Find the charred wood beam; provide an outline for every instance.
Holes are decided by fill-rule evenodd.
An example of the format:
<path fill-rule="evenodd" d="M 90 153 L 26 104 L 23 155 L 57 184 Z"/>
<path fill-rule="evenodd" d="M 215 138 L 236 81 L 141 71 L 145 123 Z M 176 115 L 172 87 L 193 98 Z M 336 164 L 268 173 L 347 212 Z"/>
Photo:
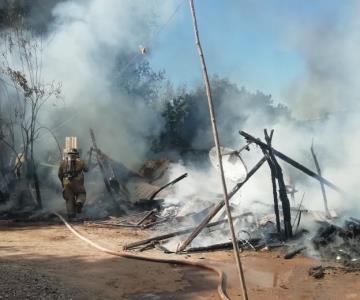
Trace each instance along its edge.
<path fill-rule="evenodd" d="M 292 231 L 291 218 L 290 202 L 287 196 L 285 183 L 284 181 L 283 174 L 280 167 L 278 174 L 279 175 L 278 179 L 279 189 L 279 193 L 280 199 L 282 203 L 283 215 L 284 221 L 285 237 L 290 239 L 293 235 Z"/>
<path fill-rule="evenodd" d="M 147 229 L 157 225 L 162 224 L 168 221 L 169 221 L 170 218 L 164 218 L 164 219 L 156 221 L 146 224 L 141 225 L 142 230 L 143 229 Z"/>
<path fill-rule="evenodd" d="M 295 249 L 288 252 L 284 255 L 284 259 L 290 259 L 294 257 L 298 254 L 302 252 L 302 251 L 306 249 L 305 245 L 300 247 Z"/>
<path fill-rule="evenodd" d="M 90 134 L 92 141 L 93 146 L 92 148 L 96 153 L 96 158 L 101 172 L 103 176 L 103 178 L 106 188 L 109 193 L 111 197 L 112 201 L 114 207 L 118 213 L 122 213 L 124 212 L 122 208 L 121 208 L 117 198 L 118 198 L 117 192 L 114 188 L 114 183 L 113 185 L 106 174 L 105 167 L 104 155 L 100 150 L 97 145 L 97 143 L 95 137 L 94 131 L 90 128 Z"/>
<path fill-rule="evenodd" d="M 270 150 L 269 153 L 263 148 L 262 147 L 262 151 L 267 160 L 271 173 L 272 188 L 273 192 L 274 207 L 274 211 L 276 219 L 276 226 L 278 234 L 282 233 L 281 232 L 280 218 L 278 202 L 276 180 L 277 176 L 276 172 L 276 168 L 272 160 L 270 154 Z M 271 149 L 271 143 L 273 134 L 272 130 L 268 141 L 267 142 L 268 145 Z"/>
<path fill-rule="evenodd" d="M 280 218 L 277 193 L 276 177 L 274 172 L 274 168 L 275 167 L 271 166 L 271 162 L 268 162 L 271 172 L 271 176 L 273 195 L 274 205 L 274 209 L 276 221 L 276 225 L 277 231 L 280 235 L 281 229 L 280 222 Z"/>
<path fill-rule="evenodd" d="M 327 197 L 325 188 L 324 183 L 320 181 L 320 185 L 323 197 L 325 213 L 327 217 L 329 217 L 331 216 L 328 208 Z M 318 175 L 320 176 L 322 175 L 320 166 L 316 155 L 314 149 L 313 144 L 312 142 L 311 148 L 310 148 L 312 156 L 314 160 L 315 165 Z"/>
<path fill-rule="evenodd" d="M 167 187 L 171 185 L 173 185 L 178 182 L 187 177 L 188 173 L 184 173 L 184 174 L 176 178 L 170 182 L 161 187 L 156 191 L 153 193 L 149 199 L 149 200 L 153 200 L 158 193 Z"/>
<path fill-rule="evenodd" d="M 337 186 L 328 180 L 326 179 L 314 172 L 282 153 L 271 147 L 274 154 L 275 155 L 287 163 L 298 169 L 309 176 L 314 178 L 323 183 L 334 190 L 340 193 L 344 192 Z M 249 134 L 243 131 L 239 131 L 240 135 L 244 137 L 247 141 L 250 141 L 268 150 L 268 145 L 260 140 L 261 139 L 256 138 Z"/>
<path fill-rule="evenodd" d="M 289 200 L 287 196 L 286 188 L 281 167 L 277 161 L 274 154 L 273 149 L 271 146 L 271 142 L 274 130 L 271 130 L 270 137 L 266 129 L 264 131 L 265 139 L 267 143 L 269 156 L 276 176 L 279 188 L 279 195 L 282 205 L 283 214 L 284 222 L 285 238 L 289 238 L 292 237 L 291 213 L 290 208 L 290 204 Z M 261 147 L 263 151 L 267 151 L 265 148 Z"/>
<path fill-rule="evenodd" d="M 94 223 L 116 223 L 114 224 L 120 223 L 124 223 L 124 222 L 132 224 L 131 223 L 131 222 L 134 223 L 134 219 L 138 221 L 139 220 L 149 213 L 153 211 L 151 209 L 150 211 L 146 211 L 134 213 L 121 217 L 119 217 L 109 216 L 109 219 L 97 221 L 94 221 Z"/>
<path fill-rule="evenodd" d="M 143 251 L 155 248 L 155 242 L 150 242 L 152 243 L 147 244 L 142 247 L 141 246 L 138 250 L 139 252 L 143 252 Z"/>
<path fill-rule="evenodd" d="M 211 220 L 222 208 L 225 204 L 225 200 L 221 200 L 213 209 L 203 220 L 194 230 L 188 238 L 183 242 L 178 251 L 180 252 L 184 250 L 198 235 L 206 226 Z M 228 200 L 230 200 L 243 185 L 250 179 L 263 164 L 266 160 L 264 156 L 249 172 L 246 178 L 243 182 L 237 184 L 231 191 L 228 195 Z"/>
<path fill-rule="evenodd" d="M 150 243 L 154 241 L 159 241 L 167 239 L 173 237 L 189 233 L 193 231 L 195 227 L 190 227 L 192 228 L 189 228 L 173 232 L 158 236 L 128 244 L 123 247 L 124 250 L 128 250 L 134 248 Z M 219 220 L 221 221 L 212 222 L 205 227 L 209 228 L 222 224 L 223 224 L 227 222 L 227 220 Z M 233 217 L 234 220 L 240 218 L 242 218 L 253 214 L 251 213 L 245 213 L 238 216 Z"/>
<path fill-rule="evenodd" d="M 148 214 L 147 212 L 145 216 L 138 221 L 136 225 L 139 226 L 142 224 L 149 218 L 153 215 L 155 214 L 156 210 L 151 210 L 153 211 L 149 211 Z"/>
<path fill-rule="evenodd" d="M 218 250 L 223 249 L 231 249 L 233 245 L 232 246 L 232 242 L 226 242 L 224 243 L 220 243 L 207 246 L 195 247 L 190 248 L 186 250 L 187 253 L 194 252 L 201 252 Z M 238 244 L 240 249 L 243 249 L 247 247 L 253 249 L 255 248 L 253 247 L 249 247 L 249 244 L 254 245 L 258 243 L 259 241 L 259 239 L 253 239 L 249 240 L 238 240 L 237 242 Z"/>
<path fill-rule="evenodd" d="M 147 211 L 139 213 L 132 214 L 125 217 L 118 218 L 110 216 L 110 219 L 97 221 L 87 222 L 86 221 L 86 225 L 100 226 L 105 227 L 120 227 L 139 228 L 143 229 L 155 223 L 159 223 L 157 221 L 153 221 L 152 220 L 150 224 L 144 224 L 145 221 L 149 220 L 153 216 L 154 216 L 157 210 L 150 210 L 152 211 Z M 168 219 L 163 219 L 166 220 Z"/>
<path fill-rule="evenodd" d="M 300 224 L 302 213 L 304 212 L 308 212 L 301 209 L 305 194 L 305 193 L 304 191 L 302 198 L 300 202 L 299 207 L 295 216 L 293 225 L 291 226 L 294 227 L 295 225 L 296 219 L 297 221 L 295 232 L 296 235 L 297 232 Z"/>
<path fill-rule="evenodd" d="M 111 185 L 106 175 L 105 169 L 103 156 L 102 153 L 98 147 L 97 144 L 95 137 L 94 131 L 90 128 L 90 134 L 92 141 L 93 147 L 91 148 L 91 152 L 93 149 L 96 153 L 96 157 L 101 173 L 102 173 L 104 182 L 107 189 L 112 196 L 112 194 Z"/>
<path fill-rule="evenodd" d="M 84 224 L 87 226 L 94 227 L 111 228 L 133 228 L 131 229 L 137 228 L 141 229 L 144 227 L 135 224 L 119 223 L 93 223 L 89 222 Z"/>

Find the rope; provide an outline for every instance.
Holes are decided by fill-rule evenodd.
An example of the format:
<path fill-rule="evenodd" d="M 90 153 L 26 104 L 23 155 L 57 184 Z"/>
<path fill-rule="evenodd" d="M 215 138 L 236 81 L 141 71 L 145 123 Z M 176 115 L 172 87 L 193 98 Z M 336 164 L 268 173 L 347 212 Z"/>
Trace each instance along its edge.
<path fill-rule="evenodd" d="M 82 235 L 77 231 L 58 213 L 54 213 L 65 225 L 74 235 L 86 243 L 99 250 L 105 253 L 116 256 L 131 259 L 161 263 L 173 264 L 180 265 L 189 266 L 193 266 L 197 267 L 214 272 L 218 275 L 218 280 L 217 291 L 220 299 L 225 300 L 231 300 L 227 296 L 224 289 L 224 280 L 225 282 L 224 274 L 221 269 L 215 267 L 207 264 L 196 262 L 180 260 L 172 259 L 161 259 L 142 256 L 121 252 L 111 250 L 104 247 L 94 242 Z"/>

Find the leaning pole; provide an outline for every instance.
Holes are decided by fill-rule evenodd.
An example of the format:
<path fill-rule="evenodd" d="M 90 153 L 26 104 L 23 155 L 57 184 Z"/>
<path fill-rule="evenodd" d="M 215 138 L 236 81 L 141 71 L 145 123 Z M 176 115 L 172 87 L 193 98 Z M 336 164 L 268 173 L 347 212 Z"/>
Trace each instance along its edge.
<path fill-rule="evenodd" d="M 217 155 L 220 172 L 221 181 L 224 197 L 225 206 L 232 239 L 233 249 L 239 275 L 240 284 L 242 289 L 242 296 L 244 300 L 248 299 L 243 268 L 242 267 L 239 248 L 236 239 L 230 208 L 229 201 L 226 184 L 223 167 L 218 133 L 211 91 L 210 84 L 203 52 L 200 41 L 199 33 L 197 25 L 197 21 L 195 11 L 194 2 L 193 0 L 189 0 L 193 23 L 193 27 L 195 36 L 195 40 L 197 49 L 199 55 L 206 92 L 207 97 L 210 116 L 213 135 L 215 146 L 217 151 Z"/>

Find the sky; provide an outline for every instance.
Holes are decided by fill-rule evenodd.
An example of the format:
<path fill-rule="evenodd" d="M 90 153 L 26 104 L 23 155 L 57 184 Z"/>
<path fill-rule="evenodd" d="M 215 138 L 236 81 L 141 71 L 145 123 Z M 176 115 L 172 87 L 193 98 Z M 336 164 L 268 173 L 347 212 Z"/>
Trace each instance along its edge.
<path fill-rule="evenodd" d="M 288 102 L 286 91 L 293 81 L 302 76 L 306 69 L 306 60 L 299 46 L 302 40 L 297 40 L 297 35 L 301 29 L 307 30 L 332 21 L 338 25 L 346 20 L 352 9 L 354 1 L 339 1 L 325 0 L 311 1 L 249 0 L 228 0 L 224 1 L 214 0 L 198 1 L 194 3 L 197 11 L 199 29 L 209 73 L 228 77 L 234 82 L 254 92 L 259 90 L 267 94 L 271 94 L 276 102 Z M 178 0 L 180 7 L 167 25 L 159 25 L 158 33 L 150 43 L 150 52 L 149 56 L 153 67 L 157 69 L 165 69 L 168 77 L 174 82 L 179 85 L 185 84 L 191 87 L 201 79 L 201 70 L 195 46 L 189 5 L 187 0 Z"/>

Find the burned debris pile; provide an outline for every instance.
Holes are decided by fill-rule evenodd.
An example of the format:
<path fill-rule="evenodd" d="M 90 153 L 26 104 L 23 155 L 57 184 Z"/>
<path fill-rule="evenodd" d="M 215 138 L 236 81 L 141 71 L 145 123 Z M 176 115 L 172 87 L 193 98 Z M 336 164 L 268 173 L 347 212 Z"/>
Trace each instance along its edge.
<path fill-rule="evenodd" d="M 315 235 L 312 239 L 313 246 L 320 253 L 321 257 L 336 261 L 343 264 L 344 266 L 355 269 L 360 269 L 360 219 L 352 218 L 345 220 L 342 226 L 340 226 L 327 222 L 322 222 Z"/>
<path fill-rule="evenodd" d="M 343 216 L 329 209 L 325 192 L 325 187 L 331 188 L 342 195 L 342 191 L 333 183 L 322 177 L 319 162 L 316 160 L 316 173 L 272 147 L 273 130 L 269 133 L 265 130 L 265 142 L 243 131 L 239 134 L 246 139 L 245 145 L 238 150 L 221 147 L 221 153 L 225 168 L 225 175 L 230 178 L 229 182 L 234 184 L 228 193 L 238 245 L 241 250 L 260 251 L 269 251 L 276 248 L 283 248 L 284 259 L 290 259 L 301 253 L 310 254 L 317 253 L 321 258 L 342 263 L 345 267 L 360 268 L 360 220 L 355 218 L 347 218 L 344 224 L 338 225 L 344 220 Z M 125 228 L 129 230 L 151 230 L 151 237 L 125 245 L 124 251 L 143 251 L 155 248 L 166 253 L 184 253 L 210 251 L 232 248 L 226 214 L 224 210 L 224 201 L 217 193 L 204 199 L 197 195 L 189 196 L 184 202 L 172 201 L 176 196 L 174 185 L 181 190 L 183 181 L 187 176 L 187 172 L 175 177 L 170 171 L 170 161 L 166 159 L 149 160 L 137 171 L 128 170 L 122 163 L 110 158 L 97 144 L 94 131 L 90 129 L 92 144 L 90 150 L 88 163 L 97 169 L 103 181 L 103 197 L 85 205 L 84 225 L 89 226 L 116 228 Z M 298 191 L 292 186 L 286 185 L 280 161 L 284 162 L 320 182 L 324 201 L 324 211 L 309 210 L 303 204 L 304 195 L 297 204 L 294 200 L 294 194 Z M 253 200 L 251 207 L 243 207 L 236 201 L 232 201 L 240 190 L 251 180 L 256 180 L 257 172 L 266 165 L 270 168 L 272 192 L 273 204 Z M 245 165 L 243 151 L 252 151 L 253 147 L 261 148 L 260 155 L 249 168 Z M 111 212 L 104 216 L 86 216 L 87 211 L 98 209 L 99 202 L 106 202 L 111 208 Z M 213 149 L 209 152 L 211 164 L 217 168 Z M 322 275 L 321 270 L 314 270 L 314 277 Z M 310 153 L 316 157 L 313 146 Z M 29 220 L 35 216 L 25 215 Z M 98 195 L 92 195 L 92 199 L 97 199 Z"/>
<path fill-rule="evenodd" d="M 118 227 L 133 228 L 137 228 L 146 229 L 161 223 L 161 217 L 157 216 L 157 210 L 155 209 L 149 211 L 141 212 L 126 216 L 122 217 L 111 217 L 108 219 L 104 220 L 92 221 L 88 221 L 84 223 L 89 226 L 110 227 Z M 162 217 L 162 222 L 164 222 L 168 219 Z"/>
<path fill-rule="evenodd" d="M 265 130 L 265 142 L 243 131 L 239 132 L 247 141 L 246 145 L 239 150 L 233 150 L 226 148 L 221 148 L 223 159 L 232 170 L 228 169 L 228 173 L 234 177 L 234 168 L 242 168 L 247 170 L 243 177 L 233 187 L 227 195 L 230 200 L 249 181 L 266 162 L 270 169 L 271 179 L 273 190 L 273 205 L 258 202 L 253 204 L 262 205 L 261 213 L 237 207 L 236 203 L 232 203 L 233 217 L 240 249 L 255 251 L 261 250 L 266 251 L 282 247 L 285 259 L 290 259 L 301 253 L 310 253 L 315 249 L 322 258 L 343 262 L 346 265 L 356 265 L 359 255 L 359 243 L 360 221 L 354 218 L 347 220 L 343 228 L 338 226 L 341 216 L 328 208 L 327 199 L 324 205 L 324 211 L 312 211 L 303 206 L 303 197 L 299 205 L 295 205 L 294 200 L 290 203 L 288 195 L 293 196 L 296 190 L 292 187 L 285 184 L 281 166 L 278 159 L 287 163 L 320 182 L 323 192 L 326 186 L 342 194 L 339 187 L 321 176 L 320 167 L 317 160 L 317 173 L 311 170 L 272 147 L 271 143 L 273 131 L 269 133 Z M 168 204 L 166 198 L 172 194 L 167 188 L 185 178 L 187 173 L 171 181 L 160 180 L 166 173 L 165 160 L 147 162 L 138 173 L 134 173 L 125 180 L 119 180 L 114 176 L 115 172 L 110 172 L 111 176 L 104 172 L 104 182 L 107 175 L 109 180 L 118 180 L 117 185 L 123 186 L 130 198 L 134 198 L 134 191 L 137 191 L 137 200 L 128 202 L 117 200 L 123 206 L 124 216 L 116 217 L 111 217 L 105 220 L 87 222 L 87 226 L 98 226 L 119 227 L 142 230 L 147 229 L 152 229 L 152 237 L 125 245 L 124 250 L 144 251 L 155 248 L 168 253 L 185 253 L 232 248 L 226 216 L 223 210 L 224 202 L 221 198 L 216 197 L 211 201 L 202 200 L 207 204 L 199 211 L 188 211 L 182 214 L 180 204 Z M 249 170 L 238 162 L 243 163 L 241 152 L 245 150 L 251 151 L 249 145 L 256 145 L 261 149 L 263 156 Z M 152 185 L 159 182 L 163 182 L 144 197 L 139 197 L 139 189 L 144 189 L 144 185 Z M 302 225 L 310 222 L 318 228 L 315 235 L 313 228 L 309 229 Z M 158 201 L 158 206 L 149 208 L 146 203 L 150 203 Z M 129 191 L 129 182 L 135 183 L 138 187 Z M 97 153 L 102 155 L 102 159 L 109 159 L 97 148 Z M 189 203 L 195 199 L 188 199 Z M 313 146 L 311 150 L 314 157 Z M 164 190 L 168 192 L 161 195 Z"/>
<path fill-rule="evenodd" d="M 317 279 L 323 278 L 325 275 L 325 268 L 320 265 L 312 267 L 311 267 L 308 272 L 310 276 L 311 276 Z"/>

